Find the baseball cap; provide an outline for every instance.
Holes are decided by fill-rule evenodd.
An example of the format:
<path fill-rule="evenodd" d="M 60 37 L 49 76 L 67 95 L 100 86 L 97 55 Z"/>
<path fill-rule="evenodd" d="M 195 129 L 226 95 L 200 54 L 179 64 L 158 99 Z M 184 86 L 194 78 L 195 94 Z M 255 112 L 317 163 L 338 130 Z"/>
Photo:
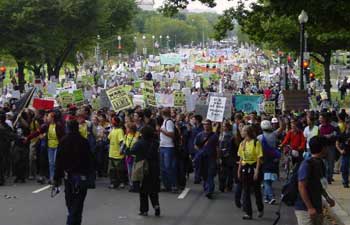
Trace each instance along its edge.
<path fill-rule="evenodd" d="M 271 123 L 278 123 L 279 122 L 277 118 L 273 117 L 275 118 L 272 118 Z"/>

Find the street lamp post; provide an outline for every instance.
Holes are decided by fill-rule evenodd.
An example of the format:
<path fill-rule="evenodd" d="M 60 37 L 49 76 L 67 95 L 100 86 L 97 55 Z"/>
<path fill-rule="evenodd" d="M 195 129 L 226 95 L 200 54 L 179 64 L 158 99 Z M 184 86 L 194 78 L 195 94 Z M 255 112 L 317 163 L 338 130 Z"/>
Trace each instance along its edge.
<path fill-rule="evenodd" d="M 134 36 L 135 50 L 135 57 L 137 57 L 137 38 L 138 37 Z"/>
<path fill-rule="evenodd" d="M 121 37 L 119 34 L 117 37 L 118 43 L 119 57 L 120 62 L 121 60 L 121 47 L 122 49 L 121 44 Z"/>
<path fill-rule="evenodd" d="M 156 36 L 152 35 L 152 38 L 153 42 L 152 40 L 153 46 L 153 56 L 155 53 L 155 37 Z"/>
<path fill-rule="evenodd" d="M 97 35 L 97 39 L 96 54 L 96 59 L 98 67 L 100 66 L 100 38 L 101 40 L 100 35 Z"/>
<path fill-rule="evenodd" d="M 308 21 L 308 17 L 307 13 L 303 10 L 302 11 L 298 18 L 300 25 L 300 89 L 303 90 L 304 88 L 304 70 L 303 65 L 304 59 L 305 41 L 305 25 Z"/>
<path fill-rule="evenodd" d="M 160 43 L 159 48 L 161 52 L 162 44 L 162 37 L 163 39 L 162 35 L 159 36 L 160 40 Z"/>
<path fill-rule="evenodd" d="M 169 44 L 169 39 L 170 39 L 169 35 L 166 36 L 167 42 L 167 49 L 169 53 L 169 47 L 170 49 Z"/>

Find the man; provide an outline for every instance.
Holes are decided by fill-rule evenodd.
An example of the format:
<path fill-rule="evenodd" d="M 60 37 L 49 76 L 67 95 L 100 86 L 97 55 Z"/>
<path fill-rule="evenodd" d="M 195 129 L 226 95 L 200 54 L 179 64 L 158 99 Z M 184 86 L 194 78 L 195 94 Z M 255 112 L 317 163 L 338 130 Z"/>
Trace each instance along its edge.
<path fill-rule="evenodd" d="M 346 129 L 344 133 L 340 135 L 337 141 L 336 142 L 336 147 L 341 156 L 341 169 L 342 181 L 344 188 L 349 188 L 349 181 L 350 153 L 350 120 L 346 120 Z"/>
<path fill-rule="evenodd" d="M 76 120 L 68 121 L 68 134 L 64 136 L 59 144 L 59 148 L 60 150 L 57 155 L 54 180 L 54 186 L 58 187 L 61 183 L 62 178 L 64 178 L 65 192 L 65 199 L 68 212 L 67 221 L 66 225 L 80 225 L 82 221 L 82 216 L 84 201 L 87 195 L 88 181 L 88 175 L 93 171 L 93 157 L 89 147 L 88 141 L 79 134 L 79 125 Z"/>
<path fill-rule="evenodd" d="M 198 150 L 194 159 L 194 162 L 200 164 L 200 174 L 203 180 L 203 186 L 205 194 L 208 199 L 212 199 L 215 187 L 214 178 L 216 174 L 217 165 L 216 164 L 217 152 L 217 148 L 219 143 L 219 139 L 216 133 L 212 132 L 212 124 L 210 120 L 203 121 L 204 131 L 198 134 L 195 140 L 195 145 Z"/>
<path fill-rule="evenodd" d="M 322 204 L 322 195 L 332 208 L 335 204 L 334 200 L 330 198 L 324 188 L 324 183 L 328 183 L 323 181 L 327 179 L 325 179 L 324 166 L 322 159 L 326 154 L 326 145 L 327 139 L 323 137 L 316 136 L 316 137 L 311 138 L 309 145 L 310 145 L 310 151 L 313 157 L 306 159 L 302 162 L 298 171 L 298 185 L 299 195 L 297 200 L 295 204 L 295 212 L 297 219 L 299 225 L 323 225 Z"/>
<path fill-rule="evenodd" d="M 163 183 L 165 190 L 163 191 L 171 191 L 175 193 L 177 192 L 177 188 L 176 179 L 177 178 L 176 173 L 177 164 L 175 154 L 175 145 L 174 141 L 175 133 L 175 125 L 171 118 L 171 112 L 169 108 L 162 109 L 163 122 L 161 127 L 158 126 L 157 129 L 160 134 L 160 157 L 161 175 L 161 179 Z"/>

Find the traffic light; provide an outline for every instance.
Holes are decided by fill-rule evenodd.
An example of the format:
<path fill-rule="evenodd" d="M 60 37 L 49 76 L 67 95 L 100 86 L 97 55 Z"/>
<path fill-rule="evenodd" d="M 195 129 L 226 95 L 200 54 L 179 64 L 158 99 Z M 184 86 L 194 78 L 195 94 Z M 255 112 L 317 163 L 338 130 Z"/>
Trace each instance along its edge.
<path fill-rule="evenodd" d="M 350 54 L 347 54 L 346 59 L 346 65 L 347 69 L 350 69 Z"/>
<path fill-rule="evenodd" d="M 310 72 L 309 75 L 310 81 L 314 81 L 315 79 L 315 74 L 312 72 Z"/>
<path fill-rule="evenodd" d="M 308 60 L 304 60 L 303 63 L 303 68 L 306 69 L 309 67 L 309 61 Z"/>

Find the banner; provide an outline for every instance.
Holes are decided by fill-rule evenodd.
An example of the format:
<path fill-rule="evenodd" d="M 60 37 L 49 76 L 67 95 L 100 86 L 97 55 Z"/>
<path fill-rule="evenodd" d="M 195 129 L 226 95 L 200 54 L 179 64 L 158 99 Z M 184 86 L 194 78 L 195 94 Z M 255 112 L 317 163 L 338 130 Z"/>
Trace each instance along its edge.
<path fill-rule="evenodd" d="M 84 103 L 84 93 L 82 89 L 76 89 L 78 90 L 74 90 L 73 93 L 73 98 L 74 102 L 76 105 L 80 105 Z"/>
<path fill-rule="evenodd" d="M 275 115 L 275 101 L 265 101 L 264 104 L 264 112 L 267 114 L 271 115 Z"/>
<path fill-rule="evenodd" d="M 157 107 L 157 103 L 156 101 L 154 88 L 153 83 L 153 81 L 144 81 L 143 86 L 142 93 L 146 101 L 147 105 L 155 107 Z"/>
<path fill-rule="evenodd" d="M 181 91 L 175 91 L 174 93 L 173 91 L 174 99 L 174 107 L 184 107 L 186 104 L 186 98 L 185 94 Z"/>
<path fill-rule="evenodd" d="M 224 114 L 225 111 L 226 97 L 210 97 L 209 108 L 208 107 L 207 119 L 208 119 L 214 122 L 223 122 Z"/>
<path fill-rule="evenodd" d="M 236 95 L 235 98 L 235 105 L 236 111 L 242 111 L 246 113 L 250 113 L 256 111 L 254 112 L 260 113 L 259 106 L 261 102 L 262 98 L 260 95 Z"/>
<path fill-rule="evenodd" d="M 114 111 L 118 112 L 119 111 L 133 107 L 133 104 L 130 98 L 123 88 L 124 87 L 115 87 L 106 91 L 106 93 Z"/>
<path fill-rule="evenodd" d="M 160 63 L 163 65 L 173 65 L 180 64 L 181 62 L 181 58 L 180 54 L 161 54 L 160 57 Z"/>
<path fill-rule="evenodd" d="M 157 107 L 174 107 L 174 96 L 171 94 L 165 94 L 157 93 L 155 94 L 157 105 Z"/>
<path fill-rule="evenodd" d="M 38 98 L 34 98 L 33 103 L 33 107 L 38 110 L 50 110 L 54 108 L 54 101 L 52 100 L 47 100 Z"/>

